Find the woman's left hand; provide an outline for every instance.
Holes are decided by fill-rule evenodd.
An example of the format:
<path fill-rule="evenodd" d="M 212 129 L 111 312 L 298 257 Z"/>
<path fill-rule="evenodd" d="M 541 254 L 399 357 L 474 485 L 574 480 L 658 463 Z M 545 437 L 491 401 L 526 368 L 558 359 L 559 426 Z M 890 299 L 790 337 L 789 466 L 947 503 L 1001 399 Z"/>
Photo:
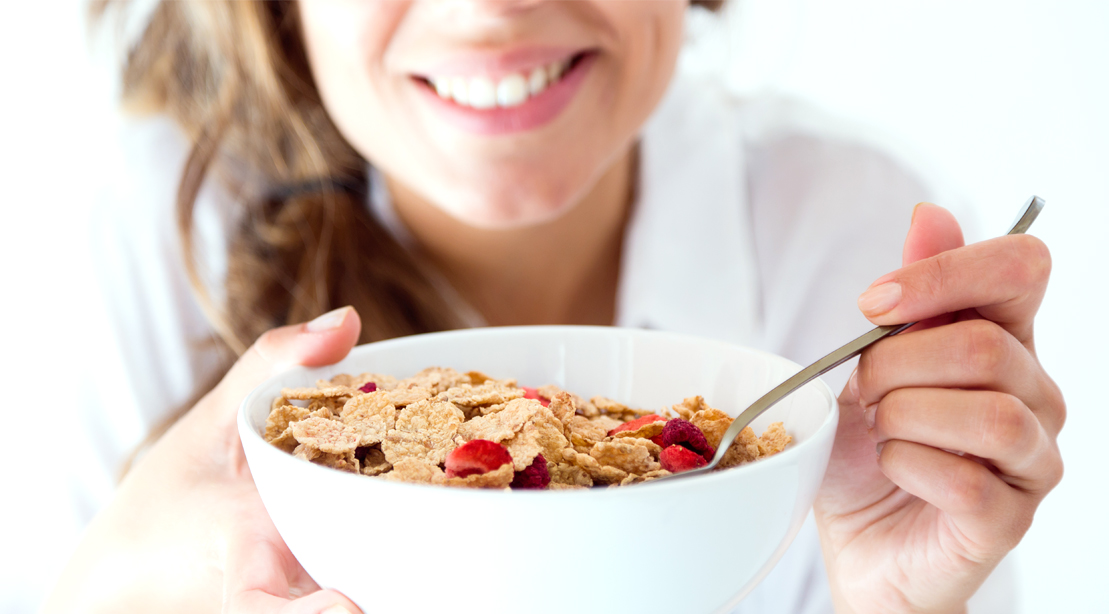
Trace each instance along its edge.
<path fill-rule="evenodd" d="M 837 612 L 963 612 L 968 599 L 1030 527 L 1036 507 L 1062 477 L 1063 467 L 1056 440 L 1066 415 L 1061 392 L 1036 359 L 1032 323 L 1049 281 L 1050 257 L 1044 244 L 1032 236 L 1007 236 L 964 247 L 960 228 L 948 211 L 924 203 L 916 209 L 904 252 L 904 268 L 878 279 L 858 301 L 863 312 L 875 325 L 922 321 L 911 330 L 868 348 L 840 398 L 841 415 L 830 465 L 814 508 Z"/>
<path fill-rule="evenodd" d="M 111 503 L 92 522 L 43 609 L 42 614 L 121 612 L 260 614 L 354 614 L 360 611 L 354 603 L 335 590 L 321 590 L 288 549 L 269 517 L 250 474 L 236 426 L 237 409 L 245 396 L 270 376 L 294 365 L 318 366 L 332 364 L 346 356 L 359 337 L 361 321 L 350 307 L 328 313 L 312 322 L 269 330 L 244 353 L 219 384 L 186 413 L 125 477 Z"/>

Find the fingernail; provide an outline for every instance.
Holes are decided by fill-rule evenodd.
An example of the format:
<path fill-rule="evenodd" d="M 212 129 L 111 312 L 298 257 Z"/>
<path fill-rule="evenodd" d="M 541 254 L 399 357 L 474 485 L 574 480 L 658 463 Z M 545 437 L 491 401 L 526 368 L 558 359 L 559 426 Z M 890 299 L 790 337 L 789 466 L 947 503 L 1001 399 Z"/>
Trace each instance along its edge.
<path fill-rule="evenodd" d="M 876 404 L 863 406 L 863 415 L 865 423 L 869 429 L 873 429 L 875 425 Z"/>
<path fill-rule="evenodd" d="M 320 614 L 352 614 L 352 612 L 341 604 L 335 604 L 321 611 Z"/>
<path fill-rule="evenodd" d="M 859 399 L 858 372 L 857 366 L 849 378 L 847 386 L 849 394 L 853 396 L 855 399 Z"/>
<path fill-rule="evenodd" d="M 888 312 L 897 306 L 903 296 L 900 284 L 893 282 L 887 282 L 869 289 L 858 298 L 858 306 L 863 313 L 868 316 L 877 316 Z"/>
<path fill-rule="evenodd" d="M 315 333 L 328 331 L 339 327 L 344 320 L 348 312 L 351 308 L 347 306 L 329 312 L 317 317 L 305 325 L 305 331 Z"/>
<path fill-rule="evenodd" d="M 883 449 L 885 444 L 884 442 L 881 442 L 876 445 L 876 455 L 880 458 Z"/>

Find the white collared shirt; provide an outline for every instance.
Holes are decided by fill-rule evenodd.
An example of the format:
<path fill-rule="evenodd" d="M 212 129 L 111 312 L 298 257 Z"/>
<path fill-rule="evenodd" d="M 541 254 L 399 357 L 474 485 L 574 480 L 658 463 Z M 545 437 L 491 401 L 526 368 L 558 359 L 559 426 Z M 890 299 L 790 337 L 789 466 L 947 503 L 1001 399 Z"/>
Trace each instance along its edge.
<path fill-rule="evenodd" d="M 615 325 L 678 331 L 757 347 L 807 364 L 869 328 L 854 302 L 873 279 L 900 266 L 900 251 L 913 205 L 938 195 L 894 157 L 793 103 L 779 100 L 739 101 L 716 85 L 678 77 L 642 132 L 637 197 L 625 239 Z M 129 120 L 122 134 L 124 151 L 113 193 L 99 204 L 94 262 L 103 296 L 102 334 L 90 352 L 87 392 L 75 406 L 60 410 L 74 426 L 72 458 L 81 458 L 81 470 L 60 474 L 49 467 L 27 467 L 62 508 L 49 522 L 33 522 L 19 529 L 27 543 L 47 544 L 64 557 L 87 522 L 111 498 L 121 462 L 146 434 L 216 369 L 219 361 L 203 343 L 215 336 L 190 292 L 181 261 L 172 208 L 188 144 L 169 121 Z M 817 539 L 811 518 L 779 565 L 734 612 L 747 613 L 806 613 L 832 610 Z M 202 193 L 200 231 L 215 278 L 221 271 L 227 196 L 209 187 Z M 39 599 L 57 570 L 31 566 L 0 581 L 0 610 L 15 611 Z M 397 222 L 389 213 L 387 195 L 378 190 L 374 214 L 395 231 Z M 985 611 L 1010 611 L 1013 597 L 1003 584 Z M 825 378 L 835 390 L 842 388 L 849 366 Z"/>

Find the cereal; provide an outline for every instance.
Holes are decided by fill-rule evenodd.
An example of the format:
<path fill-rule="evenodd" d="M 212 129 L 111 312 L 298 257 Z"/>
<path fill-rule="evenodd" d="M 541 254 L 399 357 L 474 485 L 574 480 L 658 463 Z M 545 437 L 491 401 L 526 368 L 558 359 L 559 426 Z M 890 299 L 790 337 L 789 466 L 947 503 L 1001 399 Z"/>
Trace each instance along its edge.
<path fill-rule="evenodd" d="M 412 377 L 399 381 L 398 387 L 418 387 L 430 389 L 434 396 L 451 388 L 465 384 L 472 384 L 468 376 L 449 368 L 431 367 L 421 371 Z"/>
<path fill-rule="evenodd" d="M 593 481 L 589 474 L 581 467 L 571 463 L 556 463 L 548 462 L 548 472 L 550 479 L 549 487 L 560 487 L 587 488 L 593 486 Z"/>
<path fill-rule="evenodd" d="M 393 467 L 386 459 L 383 451 L 378 447 L 365 448 L 366 451 L 361 460 L 361 472 L 363 475 L 374 476 L 390 471 Z"/>
<path fill-rule="evenodd" d="M 264 437 L 266 441 L 271 443 L 285 432 L 291 423 L 304 419 L 311 413 L 309 409 L 291 405 L 283 405 L 272 409 L 266 421 L 266 428 L 264 433 Z"/>
<path fill-rule="evenodd" d="M 608 433 L 609 436 L 618 437 L 636 437 L 649 439 L 661 434 L 667 422 L 666 418 L 655 414 L 649 414 L 649 415 L 624 423 L 612 429 Z"/>
<path fill-rule="evenodd" d="M 658 470 L 639 475 L 630 475 L 620 482 L 620 486 L 625 486 L 645 482 L 672 475 L 672 473 L 665 469 L 658 469 Z"/>
<path fill-rule="evenodd" d="M 612 442 L 598 442 L 591 450 L 589 454 L 601 464 L 618 468 L 630 474 L 641 474 L 660 469 L 659 463 L 655 461 L 648 448 L 630 443 L 618 441 Z"/>
<path fill-rule="evenodd" d="M 722 411 L 706 406 L 706 409 L 700 410 L 693 414 L 688 420 L 702 431 L 709 445 L 714 448 L 718 448 L 725 432 L 730 426 L 732 422 L 732 417 Z"/>
<path fill-rule="evenodd" d="M 358 444 L 359 438 L 358 434 L 344 424 L 340 422 L 316 416 L 312 416 L 296 422 L 291 425 L 292 434 L 300 444 L 330 454 L 344 454 L 354 451 Z"/>
<path fill-rule="evenodd" d="M 759 438 L 758 445 L 760 456 L 764 457 L 775 454 L 782 451 L 788 444 L 792 442 L 792 437 L 786 433 L 782 421 L 770 424 L 765 432 Z"/>
<path fill-rule="evenodd" d="M 492 488 L 501 489 L 509 487 L 513 483 L 515 474 L 511 464 L 505 464 L 490 472 L 472 474 L 465 477 L 447 477 L 443 483 L 448 486 L 475 488 Z"/>
<path fill-rule="evenodd" d="M 576 407 L 571 396 L 564 392 L 559 392 L 554 397 L 550 398 L 547 407 L 563 426 L 565 435 L 569 438 L 569 433 L 566 428 L 566 424 L 571 418 L 576 416 Z"/>
<path fill-rule="evenodd" d="M 627 472 L 619 468 L 601 464 L 591 454 L 574 453 L 573 460 L 579 467 L 585 470 L 596 484 L 609 484 L 618 483 L 628 476 Z"/>
<path fill-rule="evenodd" d="M 446 481 L 445 473 L 436 465 L 419 458 L 411 457 L 406 457 L 393 464 L 393 469 L 382 476 L 387 480 L 414 483 L 442 483 Z"/>
<path fill-rule="evenodd" d="M 397 408 L 401 408 L 421 401 L 431 399 L 434 395 L 432 389 L 426 387 L 416 386 L 399 386 L 387 392 L 387 397 L 390 403 Z"/>
<path fill-rule="evenodd" d="M 524 393 L 522 389 L 507 386 L 494 380 L 489 380 L 479 385 L 464 384 L 450 389 L 438 395 L 439 399 L 449 401 L 462 408 L 476 408 L 507 404 L 511 400 L 524 397 Z M 491 413 L 486 410 L 480 413 Z"/>
<path fill-rule="evenodd" d="M 432 367 L 403 380 L 383 374 L 337 375 L 328 380 L 317 380 L 315 388 L 285 388 L 273 401 L 263 434 L 265 441 L 303 460 L 357 474 L 401 482 L 469 488 L 562 490 L 638 484 L 706 465 L 733 420 L 728 414 L 710 406 L 698 395 L 659 413 L 629 407 L 608 397 L 595 396 L 588 400 L 553 385 L 531 388 L 518 386 L 514 379 L 497 380 L 481 372 Z M 719 470 L 778 454 L 793 441 L 781 422 L 770 425 L 760 438 L 748 426 L 724 455 Z"/>
<path fill-rule="evenodd" d="M 381 444 L 387 460 L 395 466 L 400 459 L 407 456 L 419 457 L 435 465 L 442 464 L 447 454 L 456 447 L 454 438 L 463 419 L 462 412 L 450 402 L 421 400 L 406 407 L 397 414 L 394 429 L 389 430 Z"/>
<path fill-rule="evenodd" d="M 753 461 L 758 459 L 761 455 L 758 444 L 758 438 L 756 437 L 752 428 L 748 426 L 741 431 L 732 445 L 727 451 L 718 466 L 722 468 L 730 468 L 744 463 Z"/>
<path fill-rule="evenodd" d="M 358 446 L 367 446 L 381 442 L 390 430 L 394 428 L 397 410 L 390 401 L 388 392 L 380 391 L 354 396 L 344 404 L 338 418 L 352 431 L 359 435 Z"/>
<path fill-rule="evenodd" d="M 322 452 L 317 448 L 305 444 L 301 444 L 294 449 L 293 453 L 296 457 L 326 466 L 350 472 L 359 473 L 359 462 L 353 452 L 338 454 L 334 454 Z"/>
<path fill-rule="evenodd" d="M 281 392 L 281 396 L 289 400 L 311 400 L 342 397 L 349 397 L 359 393 L 357 389 L 344 386 L 330 386 L 332 387 L 314 388 L 284 388 Z"/>
<path fill-rule="evenodd" d="M 575 415 L 568 418 L 564 425 L 564 430 L 569 435 L 568 439 L 576 451 L 587 453 L 598 442 L 603 440 L 607 434 L 607 430 L 595 421 L 584 417 Z"/>

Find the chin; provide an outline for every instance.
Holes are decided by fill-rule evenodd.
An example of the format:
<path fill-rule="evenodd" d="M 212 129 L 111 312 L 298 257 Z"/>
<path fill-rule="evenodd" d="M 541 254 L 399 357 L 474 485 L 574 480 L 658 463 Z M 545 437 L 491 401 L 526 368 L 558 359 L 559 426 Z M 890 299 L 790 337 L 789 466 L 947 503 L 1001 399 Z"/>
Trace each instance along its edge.
<path fill-rule="evenodd" d="M 569 204 L 542 204 L 530 203 L 523 205 L 507 203 L 503 206 L 490 205 L 486 202 L 447 210 L 452 216 L 469 225 L 479 228 L 493 230 L 509 230 L 541 225 L 556 220 L 567 212 L 573 206 Z"/>
<path fill-rule="evenodd" d="M 494 192 L 482 191 L 471 192 L 467 197 L 459 198 L 460 191 L 451 191 L 455 196 L 432 200 L 439 208 L 465 224 L 478 228 L 493 230 L 510 230 L 545 224 L 560 218 L 572 209 L 577 200 L 577 193 L 553 193 L 537 186 L 530 186 L 527 190 L 513 189 Z"/>

